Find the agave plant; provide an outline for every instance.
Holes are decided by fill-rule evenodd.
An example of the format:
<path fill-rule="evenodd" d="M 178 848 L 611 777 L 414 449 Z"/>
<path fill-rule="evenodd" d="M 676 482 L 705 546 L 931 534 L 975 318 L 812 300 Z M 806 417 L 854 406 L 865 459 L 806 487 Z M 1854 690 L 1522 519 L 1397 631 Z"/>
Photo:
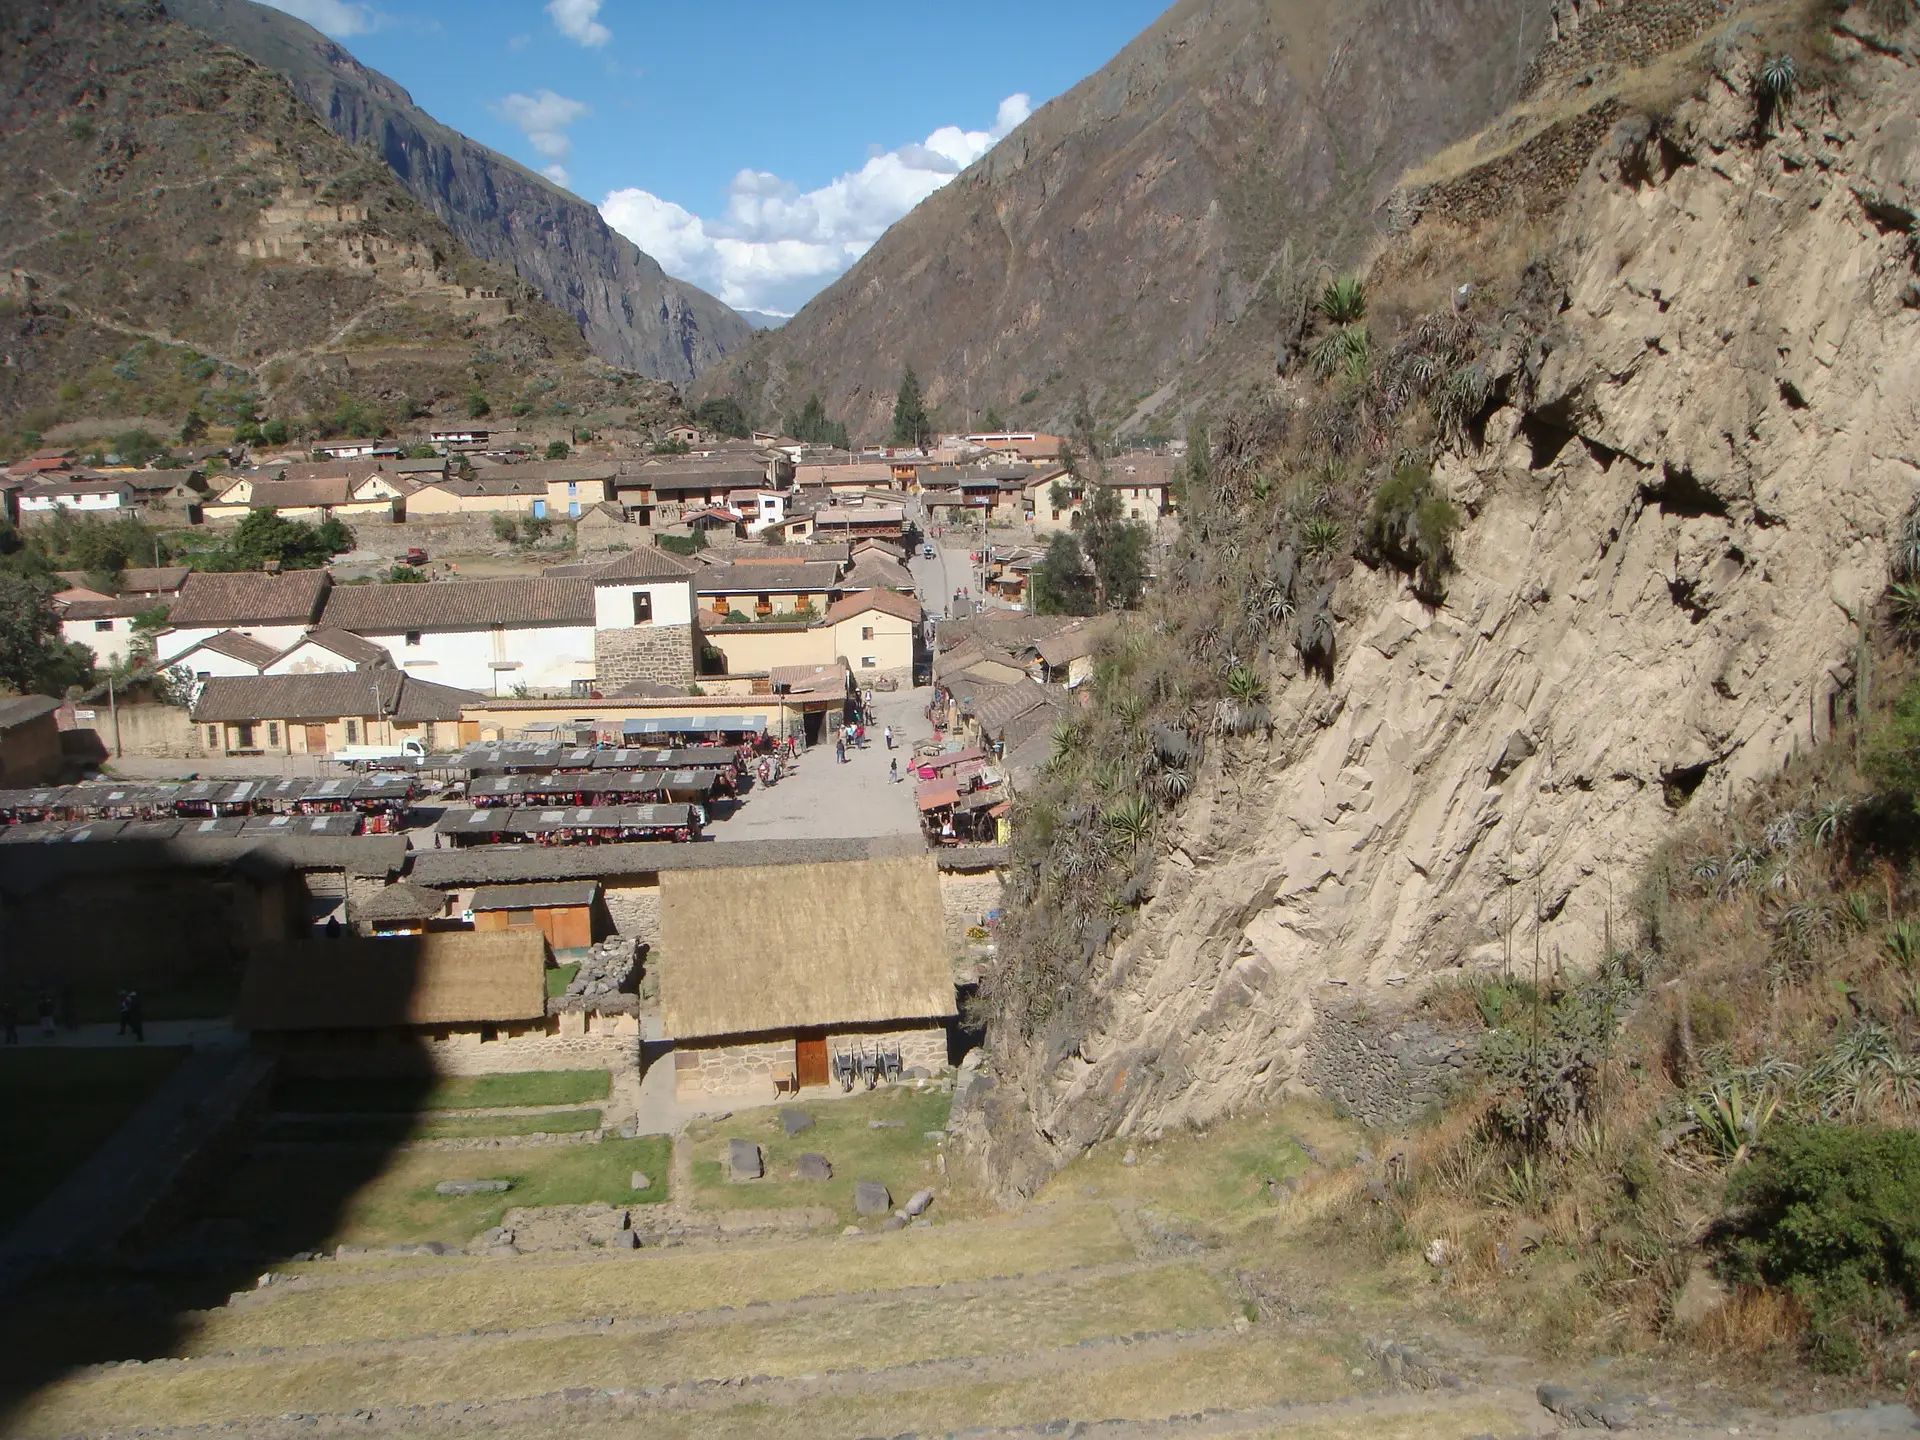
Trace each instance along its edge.
<path fill-rule="evenodd" d="M 1152 806 L 1144 796 L 1134 795 L 1109 806 L 1102 817 L 1108 833 L 1114 845 L 1119 848 L 1131 848 L 1143 842 L 1150 836 L 1154 818 Z"/>
<path fill-rule="evenodd" d="M 1771 851 L 1790 852 L 1796 847 L 1802 833 L 1804 818 L 1797 808 L 1790 808 L 1769 820 L 1763 832 L 1764 843 Z"/>
<path fill-rule="evenodd" d="M 1887 594 L 1889 610 L 1894 627 L 1902 639 L 1910 643 L 1920 637 L 1920 584 L 1912 581 L 1899 581 L 1891 585 Z"/>
<path fill-rule="evenodd" d="M 1743 841 L 1736 841 L 1725 867 L 1725 886 L 1729 891 L 1747 889 L 1761 878 L 1767 857 L 1763 849 Z"/>
<path fill-rule="evenodd" d="M 1353 324 L 1328 331 L 1316 345 L 1311 357 L 1312 370 L 1319 379 L 1329 379 L 1338 373 L 1355 380 L 1364 378 L 1373 356 L 1372 336 L 1363 325 Z"/>
<path fill-rule="evenodd" d="M 1349 326 L 1363 319 L 1368 311 L 1364 285 L 1356 276 L 1333 279 L 1323 290 L 1316 307 L 1329 323 L 1336 326 Z"/>
<path fill-rule="evenodd" d="M 1344 537 L 1343 529 L 1338 520 L 1329 515 L 1314 515 L 1305 521 L 1301 531 L 1302 546 L 1308 555 L 1316 557 L 1328 555 L 1337 550 Z"/>
<path fill-rule="evenodd" d="M 1163 798 L 1169 803 L 1176 803 L 1190 792 L 1192 784 L 1192 775 L 1187 769 L 1176 767 L 1170 767 L 1162 771 L 1158 779 L 1157 784 Z"/>
<path fill-rule="evenodd" d="M 1920 577 L 1920 502 L 1916 502 L 1903 519 L 1893 544 L 1892 571 L 1897 580 L 1911 580 Z"/>
<path fill-rule="evenodd" d="M 1771 56 L 1763 62 L 1756 76 L 1755 84 L 1758 92 L 1777 103 L 1790 98 L 1797 85 L 1797 71 L 1792 56 L 1782 53 Z"/>
<path fill-rule="evenodd" d="M 1853 800 L 1835 797 L 1816 805 L 1811 815 L 1811 830 L 1815 844 L 1823 847 L 1833 845 L 1845 828 L 1854 808 Z"/>
<path fill-rule="evenodd" d="M 1838 912 L 1841 923 L 1850 932 L 1861 933 L 1867 930 L 1873 923 L 1876 911 L 1875 899 L 1869 891 L 1856 890 L 1847 893 L 1840 902 Z"/>
<path fill-rule="evenodd" d="M 1527 1211 L 1537 1211 L 1544 1208 L 1551 1195 L 1551 1182 L 1545 1166 L 1530 1155 L 1522 1155 L 1517 1163 L 1504 1166 L 1502 1174 L 1496 1178 L 1486 1197 L 1489 1203 L 1498 1207 Z"/>
<path fill-rule="evenodd" d="M 1691 1101 L 1691 1109 L 1704 1141 L 1715 1154 L 1736 1163 L 1743 1160 L 1779 1112 L 1781 1096 L 1769 1086 L 1751 1095 L 1739 1077 L 1721 1080 Z"/>
<path fill-rule="evenodd" d="M 1908 917 L 1892 921 L 1883 933 L 1882 944 L 1884 951 L 1903 973 L 1911 974 L 1920 958 L 1920 924 Z"/>

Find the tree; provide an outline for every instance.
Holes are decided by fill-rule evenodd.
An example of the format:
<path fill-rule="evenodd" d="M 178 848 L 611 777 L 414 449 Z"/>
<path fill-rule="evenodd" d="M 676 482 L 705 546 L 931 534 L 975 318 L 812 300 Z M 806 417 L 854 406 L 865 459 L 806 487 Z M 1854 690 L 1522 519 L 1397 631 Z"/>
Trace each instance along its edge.
<path fill-rule="evenodd" d="M 411 447 L 407 453 L 409 459 L 433 459 L 438 458 L 438 453 L 433 445 L 423 443 Z"/>
<path fill-rule="evenodd" d="M 737 400 L 723 396 L 709 398 L 698 405 L 693 412 L 693 419 L 703 427 L 725 437 L 746 439 L 752 431 L 745 412 Z"/>
<path fill-rule="evenodd" d="M 1098 603 L 1104 608 L 1134 608 L 1139 602 L 1147 576 L 1147 559 L 1151 538 L 1149 530 L 1139 522 L 1126 520 L 1117 491 L 1108 486 L 1095 484 L 1079 521 L 1079 538 L 1093 566 Z"/>
<path fill-rule="evenodd" d="M 182 444 L 192 445 L 205 437 L 208 431 L 208 424 L 197 408 L 190 408 L 181 427 L 180 436 Z"/>
<path fill-rule="evenodd" d="M 1084 557 L 1079 540 L 1071 532 L 1059 532 L 1053 536 L 1039 565 L 1032 571 L 1031 582 L 1034 613 L 1049 614 L 1088 615 L 1094 613 L 1096 602 L 1092 577 L 1087 575 Z"/>
<path fill-rule="evenodd" d="M 59 695 L 70 685 L 84 683 L 91 678 L 92 658 L 85 646 L 70 646 L 59 641 L 60 621 L 51 601 L 54 586 L 50 581 L 13 574 L 0 574 L 0 684 L 21 694 L 36 693 Z"/>
<path fill-rule="evenodd" d="M 354 548 L 353 530 L 334 517 L 317 526 L 280 516 L 274 509 L 251 510 L 220 549 L 203 558 L 203 568 L 226 572 L 258 570 L 267 561 L 276 561 L 286 569 L 320 568 L 334 555 Z"/>
<path fill-rule="evenodd" d="M 920 383 L 914 370 L 908 366 L 902 377 L 893 414 L 892 442 L 896 447 L 926 449 L 932 442 L 932 425 L 926 409 Z"/>
<path fill-rule="evenodd" d="M 810 394 L 800 413 L 787 418 L 787 431 L 794 439 L 813 444 L 821 444 L 841 449 L 850 448 L 847 430 L 844 424 L 828 417 L 818 394 Z"/>
<path fill-rule="evenodd" d="M 466 412 L 469 419 L 481 419 L 490 415 L 490 402 L 484 393 L 476 390 L 469 393 L 466 402 Z"/>
<path fill-rule="evenodd" d="M 289 428 L 286 422 L 280 419 L 273 419 L 265 423 L 261 430 L 264 439 L 269 445 L 280 446 L 287 444 L 290 438 Z"/>
<path fill-rule="evenodd" d="M 1007 428 L 1004 420 L 994 407 L 990 406 L 986 409 L 981 422 L 984 433 L 1004 433 Z"/>
<path fill-rule="evenodd" d="M 554 461 L 567 459 L 572 451 L 567 441 L 554 440 L 546 447 L 545 458 L 549 461 Z"/>

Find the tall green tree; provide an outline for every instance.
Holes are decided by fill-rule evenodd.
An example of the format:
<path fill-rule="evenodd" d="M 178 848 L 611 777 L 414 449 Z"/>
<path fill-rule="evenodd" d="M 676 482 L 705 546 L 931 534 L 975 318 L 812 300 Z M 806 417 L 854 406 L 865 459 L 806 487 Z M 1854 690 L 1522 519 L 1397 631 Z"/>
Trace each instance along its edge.
<path fill-rule="evenodd" d="M 731 397 L 719 396 L 702 401 L 693 412 L 693 419 L 697 424 L 722 436 L 733 438 L 747 438 L 751 433 L 751 427 L 746 414 L 739 402 Z"/>
<path fill-rule="evenodd" d="M 844 424 L 829 417 L 819 394 L 810 394 L 800 413 L 788 417 L 786 425 L 788 434 L 795 439 L 812 444 L 820 444 L 842 449 L 849 448 L 848 433 Z"/>
<path fill-rule="evenodd" d="M 892 442 L 896 447 L 925 449 L 930 446 L 933 436 L 932 423 L 925 406 L 921 385 L 914 370 L 909 366 L 904 372 L 897 395 L 893 417 Z"/>
<path fill-rule="evenodd" d="M 981 421 L 983 432 L 988 433 L 1005 433 L 1007 428 L 1006 423 L 995 407 L 990 405 L 986 410 Z"/>
<path fill-rule="evenodd" d="M 318 568 L 327 564 L 333 555 L 352 549 L 356 540 L 350 527 L 334 517 L 317 526 L 279 515 L 276 510 L 251 510 L 220 549 L 202 558 L 202 569 L 231 572 L 258 570 L 266 561 L 277 561 L 286 569 Z"/>
<path fill-rule="evenodd" d="M 1054 534 L 1041 561 L 1032 571 L 1030 580 L 1031 598 L 1035 614 L 1091 615 L 1097 606 L 1094 578 L 1087 573 L 1085 559 L 1078 538 L 1071 532 L 1062 531 Z"/>
<path fill-rule="evenodd" d="M 91 678 L 92 662 L 85 646 L 68 646 L 60 640 L 60 622 L 51 600 L 54 587 L 48 580 L 0 572 L 0 685 L 18 693 L 62 694 L 68 685 L 84 684 Z"/>
<path fill-rule="evenodd" d="M 1130 609 L 1138 605 L 1146 584 L 1151 534 L 1142 523 L 1126 519 L 1119 496 L 1113 488 L 1095 482 L 1090 491 L 1079 522 L 1079 540 L 1093 566 L 1097 604 L 1104 609 Z"/>

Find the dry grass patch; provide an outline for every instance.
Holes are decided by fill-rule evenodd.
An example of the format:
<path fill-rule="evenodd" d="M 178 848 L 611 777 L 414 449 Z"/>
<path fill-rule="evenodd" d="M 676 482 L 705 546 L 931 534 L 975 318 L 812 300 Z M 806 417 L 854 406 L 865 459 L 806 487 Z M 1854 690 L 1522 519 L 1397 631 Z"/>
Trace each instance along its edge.
<path fill-rule="evenodd" d="M 606 1316 L 648 1316 L 818 1295 L 929 1285 L 1000 1275 L 1032 1274 L 1131 1258 L 1133 1251 L 1106 1207 L 1086 1206 L 1036 1211 L 1020 1221 L 955 1225 L 858 1241 L 818 1240 L 700 1252 L 647 1252 L 558 1264 L 527 1259 L 452 1263 L 442 1271 L 270 1294 L 265 1302 L 201 1314 L 184 1343 L 185 1353 L 199 1354 L 255 1346 L 289 1347 L 337 1341 L 404 1338 L 476 1330 L 520 1328 Z"/>
<path fill-rule="evenodd" d="M 967 1301 L 932 1298 L 851 1304 L 794 1316 L 641 1335 L 603 1334 L 434 1344 L 324 1357 L 283 1355 L 195 1369 L 115 1371 L 72 1379 L 49 1388 L 19 1420 L 36 1431 L 60 1433 L 139 1425 L 177 1425 L 390 1405 L 499 1400 L 576 1387 L 607 1388 L 736 1375 L 789 1376 L 849 1366 L 876 1369 L 931 1358 L 1036 1352 L 1141 1329 L 1211 1328 L 1229 1323 L 1236 1310 L 1214 1276 L 1196 1267 L 1182 1266 L 1125 1276 L 981 1296 Z"/>

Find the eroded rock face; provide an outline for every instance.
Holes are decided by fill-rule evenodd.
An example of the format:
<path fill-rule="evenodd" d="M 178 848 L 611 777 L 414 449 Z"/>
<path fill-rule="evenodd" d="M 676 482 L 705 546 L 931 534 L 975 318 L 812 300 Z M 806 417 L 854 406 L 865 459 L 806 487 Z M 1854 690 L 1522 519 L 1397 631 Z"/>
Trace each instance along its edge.
<path fill-rule="evenodd" d="M 1531 964 L 1536 911 L 1543 954 L 1584 968 L 1621 929 L 1640 864 L 1690 811 L 1720 806 L 1827 732 L 1862 620 L 1887 581 L 1887 535 L 1913 501 L 1920 442 L 1920 332 L 1907 234 L 1917 208 L 1913 68 L 1908 56 L 1861 51 L 1838 115 L 1808 99 L 1781 136 L 1756 149 L 1744 77 L 1733 75 L 1684 109 L 1665 137 L 1614 146 L 1591 163 L 1559 221 L 1553 260 L 1569 300 L 1526 411 L 1494 414 L 1484 451 L 1444 462 L 1439 473 L 1470 515 L 1446 605 L 1429 613 L 1394 575 L 1357 569 L 1337 596 L 1342 651 L 1332 687 L 1304 675 L 1276 678 L 1274 736 L 1217 747 L 1134 931 L 1110 956 L 1095 1033 L 1050 1071 L 1029 1059 L 1024 1103 L 993 1106 L 991 1158 L 1001 1181 L 1016 1190 L 1095 1139 L 1209 1118 L 1273 1096 L 1294 1077 L 1320 1007 L 1452 968 L 1516 960 Z"/>

